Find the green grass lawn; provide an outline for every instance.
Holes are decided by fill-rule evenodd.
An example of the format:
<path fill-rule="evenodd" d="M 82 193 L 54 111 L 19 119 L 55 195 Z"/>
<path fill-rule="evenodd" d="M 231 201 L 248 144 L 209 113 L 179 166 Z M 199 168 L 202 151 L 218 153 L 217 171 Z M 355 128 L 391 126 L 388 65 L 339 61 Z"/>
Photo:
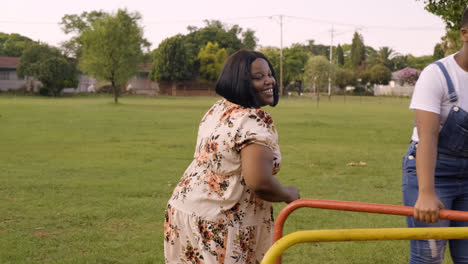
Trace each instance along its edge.
<path fill-rule="evenodd" d="M 163 263 L 163 222 L 165 206 L 175 185 L 192 159 L 199 120 L 217 98 L 198 97 L 190 98 L 160 97 L 155 98 L 123 97 L 116 106 L 110 97 L 92 97 L 52 98 L 0 96 L 0 263 Z M 265 108 L 273 115 L 279 135 L 283 161 L 281 172 L 277 176 L 283 184 L 299 186 L 303 198 L 329 199 L 391 204 L 401 204 L 401 159 L 409 142 L 413 117 L 408 109 L 409 99 L 399 98 L 348 97 L 345 102 L 343 97 L 334 97 L 330 103 L 324 96 L 318 106 L 312 98 L 283 99 L 276 108 Z M 288 249 L 283 256 L 283 263 L 407 263 L 409 249 L 407 241 L 384 241 L 380 242 L 349 242 L 300 244 Z M 312 209 L 301 209 L 291 215 L 286 224 L 285 234 L 299 230 L 359 228 L 405 227 L 404 217 Z M 366 166 L 347 166 L 348 162 L 367 162 Z M 276 204 L 276 215 L 286 204 Z"/>

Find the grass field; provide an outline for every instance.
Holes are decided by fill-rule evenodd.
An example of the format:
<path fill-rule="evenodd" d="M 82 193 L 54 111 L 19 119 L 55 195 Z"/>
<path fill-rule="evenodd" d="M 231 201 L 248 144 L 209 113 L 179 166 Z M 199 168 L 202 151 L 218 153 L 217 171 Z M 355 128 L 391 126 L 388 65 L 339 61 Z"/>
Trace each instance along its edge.
<path fill-rule="evenodd" d="M 163 263 L 163 227 L 164 209 L 173 189 L 192 158 L 199 119 L 218 98 L 124 97 L 116 106 L 110 97 L 94 97 L 52 98 L 0 96 L 0 263 Z M 294 98 L 281 100 L 276 108 L 265 108 L 273 116 L 279 135 L 283 159 L 282 170 L 277 176 L 283 184 L 299 186 L 303 198 L 329 199 L 392 204 L 401 204 L 401 158 L 409 142 L 412 124 L 412 113 L 408 109 L 409 100 L 404 98 L 364 98 L 348 96 L 345 102 L 343 97 L 334 97 L 331 102 L 323 98 L 318 107 L 312 98 Z M 282 263 L 407 263 L 409 249 L 407 241 L 349 242 L 302 244 L 286 250 Z M 301 209 L 291 215 L 286 224 L 285 234 L 298 230 L 356 228 L 405 227 L 404 217 L 310 209 Z M 367 162 L 366 166 L 347 166 L 348 162 Z M 285 204 L 275 204 L 275 214 L 279 213 Z"/>

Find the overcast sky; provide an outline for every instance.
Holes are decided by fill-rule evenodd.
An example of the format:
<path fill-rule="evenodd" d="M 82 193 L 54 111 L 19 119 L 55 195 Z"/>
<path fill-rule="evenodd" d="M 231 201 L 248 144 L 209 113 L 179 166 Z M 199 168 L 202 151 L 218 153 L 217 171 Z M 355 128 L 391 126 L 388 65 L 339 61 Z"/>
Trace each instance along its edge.
<path fill-rule="evenodd" d="M 0 19 L 0 32 L 16 33 L 57 46 L 63 41 L 70 38 L 62 32 L 59 22 L 64 14 L 80 14 L 84 11 L 101 10 L 114 13 L 118 8 L 126 8 L 130 11 L 138 11 L 143 17 L 141 24 L 144 28 L 144 35 L 152 44 L 153 49 L 164 39 L 179 33 L 186 34 L 188 25 L 203 27 L 205 19 L 215 19 L 220 20 L 230 26 L 237 24 L 244 29 L 249 28 L 254 30 L 260 46 L 280 46 L 280 34 L 279 15 L 283 15 L 283 47 L 289 46 L 293 43 L 304 43 L 311 38 L 318 44 L 330 45 L 332 25 L 334 29 L 333 45 L 351 43 L 353 33 L 356 29 L 363 35 L 364 43 L 377 49 L 383 46 L 388 46 L 401 54 L 432 55 L 434 45 L 439 42 L 445 31 L 443 20 L 424 10 L 423 1 L 407 0 L 255 0 L 233 0 L 229 1 L 219 0 L 133 0 L 129 1 L 95 0 L 62 1 L 56 0 L 15 0 L 2 2 L 2 15 Z"/>

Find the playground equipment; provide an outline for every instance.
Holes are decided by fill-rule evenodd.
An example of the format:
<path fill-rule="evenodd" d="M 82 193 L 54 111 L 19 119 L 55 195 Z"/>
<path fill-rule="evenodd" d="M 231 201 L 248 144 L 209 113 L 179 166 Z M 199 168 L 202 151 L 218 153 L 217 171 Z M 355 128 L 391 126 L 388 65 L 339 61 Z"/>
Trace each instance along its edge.
<path fill-rule="evenodd" d="M 328 230 L 301 231 L 290 234 L 282 238 L 284 223 L 287 218 L 294 210 L 304 207 L 336 210 L 386 214 L 409 216 L 413 216 L 414 207 L 368 203 L 339 201 L 308 199 L 301 199 L 288 204 L 280 213 L 275 223 L 274 238 L 275 243 L 267 252 L 262 260 L 262 264 L 274 264 L 276 259 L 276 264 L 281 264 L 281 256 L 282 252 L 296 243 L 311 242 L 353 241 L 386 240 L 407 240 L 430 239 L 468 239 L 468 227 L 415 228 L 391 228 L 369 229 L 350 229 Z M 468 221 L 468 212 L 441 209 L 439 213 L 440 219 Z"/>

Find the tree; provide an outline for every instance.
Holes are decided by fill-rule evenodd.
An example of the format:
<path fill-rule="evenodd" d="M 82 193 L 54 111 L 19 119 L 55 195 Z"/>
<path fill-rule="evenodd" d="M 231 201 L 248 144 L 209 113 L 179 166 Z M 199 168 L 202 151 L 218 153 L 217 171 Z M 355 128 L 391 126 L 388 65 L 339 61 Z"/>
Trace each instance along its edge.
<path fill-rule="evenodd" d="M 419 77 L 421 71 L 419 70 L 407 67 L 407 68 L 402 69 L 399 73 L 399 77 L 401 84 L 407 83 L 412 85 L 416 85 L 415 84 Z"/>
<path fill-rule="evenodd" d="M 82 55 L 79 61 L 79 65 L 82 71 L 99 79 L 110 81 L 114 96 L 115 103 L 117 103 L 122 88 L 129 79 L 137 73 L 138 67 L 142 60 L 143 53 L 142 49 L 149 44 L 143 37 L 143 30 L 137 23 L 142 19 L 139 13 L 130 13 L 125 9 L 119 9 L 116 14 L 107 14 L 91 23 L 91 27 L 86 28 L 80 36 L 80 40 L 82 44 Z"/>
<path fill-rule="evenodd" d="M 328 59 L 323 56 L 316 56 L 310 55 L 305 66 L 304 75 L 304 79 L 305 83 L 313 84 L 314 89 L 317 93 L 321 90 L 325 90 L 328 85 L 328 79 L 331 73 L 333 75 L 334 68 L 333 67 L 334 65 L 329 63 Z"/>
<path fill-rule="evenodd" d="M 352 69 L 337 68 L 335 74 L 335 83 L 339 88 L 343 89 L 347 86 L 355 86 L 357 83 L 357 78 L 355 73 Z"/>
<path fill-rule="evenodd" d="M 244 48 L 251 49 L 256 47 L 256 38 L 254 34 L 254 31 L 249 29 L 242 34 L 242 41 L 240 37 L 243 29 L 237 25 L 230 27 L 224 25 L 221 21 L 215 20 L 205 20 L 205 27 L 202 28 L 198 28 L 194 26 L 188 26 L 187 28 L 189 32 L 186 36 L 182 36 L 186 51 L 187 61 L 189 63 L 188 67 L 190 70 L 185 78 L 194 79 L 198 78 L 200 63 L 198 59 L 197 59 L 200 49 L 206 45 L 209 41 L 213 43 L 217 42 L 220 48 L 224 48 L 229 56 L 240 49 Z"/>
<path fill-rule="evenodd" d="M 425 9 L 431 13 L 438 16 L 442 18 L 446 24 L 447 29 L 452 29 L 459 30 L 461 27 L 461 19 L 463 10 L 467 7 L 467 0 L 416 0 L 419 1 L 423 1 L 425 5 Z"/>
<path fill-rule="evenodd" d="M 42 93 L 46 93 L 48 95 L 58 96 L 63 89 L 63 88 L 76 86 L 78 83 L 77 78 L 77 73 L 75 64 L 71 61 L 62 56 L 57 57 L 53 57 L 47 58 L 39 63 L 37 78 L 43 84 Z"/>
<path fill-rule="evenodd" d="M 350 57 L 351 55 L 351 64 L 354 69 L 359 69 L 359 68 L 365 60 L 366 56 L 366 49 L 362 36 L 357 32 L 355 32 L 352 41 L 351 52 Z"/>
<path fill-rule="evenodd" d="M 327 57 L 328 57 L 330 49 L 329 45 L 315 44 L 315 41 L 313 40 L 308 40 L 306 45 L 304 46 L 306 52 L 310 52 L 313 55 L 317 55 L 315 56 L 321 55 Z"/>
<path fill-rule="evenodd" d="M 27 46 L 32 44 L 33 42 L 30 38 L 14 33 L 10 34 L 2 33 L 0 31 L 0 56 L 22 57 L 21 56 L 22 54 L 27 47 Z"/>
<path fill-rule="evenodd" d="M 406 67 L 408 67 L 408 56 L 406 55 L 396 54 L 391 60 L 394 68 L 392 69 L 395 71 L 402 69 Z"/>
<path fill-rule="evenodd" d="M 380 63 L 386 66 L 388 69 L 393 70 L 393 65 L 392 60 L 391 60 L 394 54 L 394 50 L 388 47 L 385 46 L 380 48 L 379 49 L 377 52 Z"/>
<path fill-rule="evenodd" d="M 304 68 L 307 62 L 308 58 L 307 54 L 304 50 L 302 45 L 298 44 L 293 44 L 292 46 L 283 49 L 283 86 L 286 87 L 292 82 L 296 81 L 303 80 Z M 276 75 L 279 79 L 280 61 L 280 52 L 279 48 L 273 47 L 267 47 L 260 50 L 268 59 L 272 65 Z M 283 94 L 287 92 L 284 88 Z M 277 81 L 279 85 L 279 80 L 277 80 Z"/>
<path fill-rule="evenodd" d="M 75 14 L 67 15 L 69 14 L 63 16 L 60 23 L 62 26 L 62 31 L 66 34 L 75 34 L 70 40 L 66 41 L 61 44 L 63 52 L 67 55 L 73 57 L 77 59 L 81 56 L 82 42 L 80 38 L 83 32 L 88 29 L 92 27 L 92 23 L 98 19 L 103 17 L 107 14 L 102 11 L 94 11 L 88 12 L 84 11 L 79 15 Z"/>
<path fill-rule="evenodd" d="M 200 73 L 201 77 L 207 80 L 216 80 L 218 76 L 227 57 L 227 53 L 224 48 L 220 49 L 218 43 L 208 42 L 206 46 L 201 49 L 199 53 L 197 58 L 199 59 L 200 63 Z"/>
<path fill-rule="evenodd" d="M 421 70 L 425 68 L 428 65 L 433 62 L 433 56 L 430 55 L 417 57 L 410 55 L 408 55 L 408 67 L 415 68 Z"/>
<path fill-rule="evenodd" d="M 263 53 L 268 59 L 272 65 L 277 78 L 279 78 L 280 70 L 280 49 L 276 47 L 267 46 L 269 47 L 265 47 L 259 50 L 259 52 Z M 277 80 L 278 84 L 279 86 L 279 80 Z"/>
<path fill-rule="evenodd" d="M 442 45 L 443 44 L 439 43 L 434 46 L 433 57 L 434 60 L 438 60 L 443 58 L 445 57 L 445 53 L 442 47 Z"/>
<path fill-rule="evenodd" d="M 44 95 L 49 95 L 58 96 L 64 87 L 74 87 L 77 83 L 77 72 L 75 63 L 70 59 L 62 55 L 59 49 L 40 43 L 34 43 L 26 48 L 21 57 L 20 63 L 17 70 L 19 77 L 23 78 L 27 76 L 31 76 L 37 78 L 42 83 L 43 87 L 40 89 L 40 93 Z"/>
<path fill-rule="evenodd" d="M 308 59 L 307 53 L 302 49 L 301 45 L 297 44 L 293 44 L 291 47 L 283 49 L 283 87 L 287 87 L 290 83 L 298 80 L 302 80 L 303 78 L 304 69 Z M 284 94 L 287 92 L 285 88 L 282 93 Z M 279 77 L 279 71 L 278 74 Z"/>
<path fill-rule="evenodd" d="M 344 58 L 344 53 L 343 49 L 340 44 L 338 44 L 337 49 L 337 64 L 341 66 L 345 65 L 344 64 L 345 59 Z"/>
<path fill-rule="evenodd" d="M 186 79 L 190 74 L 190 70 L 191 64 L 186 46 L 184 42 L 184 36 L 180 35 L 177 35 L 163 40 L 159 45 L 157 49 L 153 51 L 153 63 L 150 74 L 150 79 L 157 81 L 177 81 Z"/>
<path fill-rule="evenodd" d="M 258 38 L 256 38 L 254 30 L 248 29 L 242 33 L 242 44 L 244 49 L 252 50 L 256 50 L 255 49 L 257 45 Z"/>
<path fill-rule="evenodd" d="M 391 79 L 392 75 L 392 73 L 385 65 L 381 64 L 377 64 L 369 69 L 370 75 L 370 82 L 373 84 L 382 84 L 387 85 Z"/>
<path fill-rule="evenodd" d="M 444 52 L 444 56 L 446 56 L 460 50 L 463 44 L 460 38 L 459 30 L 462 26 L 462 22 L 461 19 L 463 10 L 467 7 L 468 2 L 465 0 L 416 0 L 419 1 L 423 1 L 425 5 L 425 9 L 429 12 L 442 18 L 446 25 L 446 35 L 442 39 L 441 47 Z"/>
<path fill-rule="evenodd" d="M 441 47 L 444 52 L 444 55 L 447 56 L 458 51 L 462 48 L 463 44 L 463 43 L 460 37 L 460 30 L 451 29 L 446 32 L 446 33 L 442 38 Z"/>

